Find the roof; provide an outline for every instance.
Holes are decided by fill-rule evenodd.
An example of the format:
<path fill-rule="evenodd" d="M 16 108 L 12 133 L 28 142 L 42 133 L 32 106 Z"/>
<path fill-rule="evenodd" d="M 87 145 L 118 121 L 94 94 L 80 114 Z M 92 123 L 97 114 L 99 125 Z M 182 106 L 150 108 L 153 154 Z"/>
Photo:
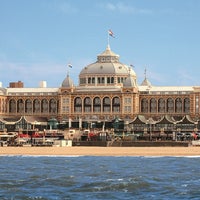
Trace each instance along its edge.
<path fill-rule="evenodd" d="M 157 122 L 157 124 L 174 124 L 177 122 L 173 119 L 175 118 L 170 117 L 172 116 L 166 115 L 162 117 L 160 121 Z"/>
<path fill-rule="evenodd" d="M 2 122 L 6 124 L 15 124 L 19 122 L 24 118 L 28 124 L 29 123 L 36 125 L 38 124 L 42 125 L 46 125 L 47 123 L 47 118 L 45 117 L 29 116 L 24 116 L 20 117 L 16 116 L 17 117 L 2 117 L 0 120 Z"/>
<path fill-rule="evenodd" d="M 103 51 L 100 55 L 99 53 L 98 57 L 101 56 L 115 56 L 119 57 L 120 56 L 116 54 L 112 51 L 111 50 L 109 45 L 108 45 L 105 51 Z"/>
<path fill-rule="evenodd" d="M 196 122 L 188 115 L 187 115 L 185 116 L 184 116 L 182 120 L 181 120 L 176 124 L 194 124 L 198 122 Z"/>
<path fill-rule="evenodd" d="M 137 78 L 133 77 L 129 74 L 129 75 L 123 83 L 123 87 L 129 88 L 130 87 L 136 87 L 137 86 L 136 79 Z"/>
<path fill-rule="evenodd" d="M 193 86 L 140 86 L 142 85 L 138 86 L 140 92 L 141 91 L 157 92 L 161 92 L 174 91 L 172 92 L 181 91 L 190 92 L 194 90 Z"/>
<path fill-rule="evenodd" d="M 6 88 L 6 91 L 7 95 L 17 93 L 57 93 L 59 89 L 60 88 L 41 88 L 37 87 L 39 88 Z"/>
<path fill-rule="evenodd" d="M 35 125 L 40 124 L 47 124 L 47 120 L 48 122 L 47 117 L 43 117 L 33 116 L 24 116 L 24 118 L 27 122 Z"/>
<path fill-rule="evenodd" d="M 62 83 L 62 87 L 68 88 L 69 87 L 73 87 L 73 85 L 74 85 L 72 80 L 69 76 L 68 73 L 65 79 L 64 79 Z"/>
<path fill-rule="evenodd" d="M 6 91 L 4 88 L 0 88 L 0 95 L 5 95 Z"/>
<path fill-rule="evenodd" d="M 141 84 L 141 86 L 151 86 L 151 82 L 145 77 L 145 78 Z"/>
<path fill-rule="evenodd" d="M 104 76 L 109 74 L 110 75 L 114 75 L 118 74 L 123 75 L 129 75 L 129 70 L 131 74 L 135 76 L 136 75 L 132 68 L 131 71 L 130 68 L 130 67 L 119 62 L 117 63 L 110 62 L 106 63 L 95 62 L 95 63 L 90 64 L 83 68 L 79 76 L 87 75 L 90 74 L 94 75 L 99 74 L 97 75 L 101 74 L 104 75 Z"/>
<path fill-rule="evenodd" d="M 146 118 L 142 115 L 137 115 L 133 120 L 133 121 L 129 123 L 131 124 L 146 124 L 147 122 Z"/>
<path fill-rule="evenodd" d="M 93 63 L 88 65 L 82 69 L 79 76 L 82 77 L 86 75 L 104 75 L 102 76 L 111 75 L 122 75 L 126 76 L 130 73 L 131 75 L 136 76 L 136 75 L 133 69 L 129 66 L 119 62 L 119 55 L 118 55 L 111 51 L 110 47 L 108 46 L 105 51 L 97 56 L 97 61 Z"/>

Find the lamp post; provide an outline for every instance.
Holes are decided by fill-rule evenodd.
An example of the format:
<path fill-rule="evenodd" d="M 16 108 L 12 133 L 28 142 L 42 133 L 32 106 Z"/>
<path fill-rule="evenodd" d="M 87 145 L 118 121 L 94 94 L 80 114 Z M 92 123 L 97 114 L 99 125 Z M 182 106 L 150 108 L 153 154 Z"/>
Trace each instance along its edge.
<path fill-rule="evenodd" d="M 198 119 L 195 123 L 195 131 L 197 134 L 198 130 L 198 121 L 199 121 Z"/>
<path fill-rule="evenodd" d="M 124 125 L 125 123 L 125 135 L 127 135 L 129 131 L 129 121 L 125 121 Z"/>
<path fill-rule="evenodd" d="M 119 127 L 119 120 L 117 116 L 114 120 L 113 125 L 115 135 L 118 131 Z"/>
<path fill-rule="evenodd" d="M 150 127 L 150 132 L 149 139 L 151 142 L 152 138 L 152 125 L 151 121 L 149 122 L 150 126 L 149 129 Z"/>
<path fill-rule="evenodd" d="M 147 120 L 147 124 L 149 125 L 149 141 L 153 140 L 152 139 L 152 128 L 153 120 L 154 119 L 150 118 Z"/>
<path fill-rule="evenodd" d="M 173 140 L 176 141 L 177 141 L 177 135 L 176 126 L 176 122 L 173 122 L 174 125 L 173 130 L 174 128 L 173 133 Z"/>

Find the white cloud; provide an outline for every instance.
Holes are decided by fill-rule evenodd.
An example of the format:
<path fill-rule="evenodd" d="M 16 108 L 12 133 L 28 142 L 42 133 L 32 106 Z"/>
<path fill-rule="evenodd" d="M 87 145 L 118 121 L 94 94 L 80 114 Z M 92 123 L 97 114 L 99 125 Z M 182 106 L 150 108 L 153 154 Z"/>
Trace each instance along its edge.
<path fill-rule="evenodd" d="M 58 87 L 61 83 L 62 81 L 65 77 L 65 71 L 64 66 L 60 64 L 44 63 L 21 63 L 3 62 L 5 63 L 0 63 L 1 72 L 0 76 L 0 80 L 3 84 L 4 88 L 8 86 L 10 82 L 22 81 L 23 82 L 25 87 L 36 87 L 38 86 L 40 81 L 43 80 L 47 81 L 47 83 L 50 82 L 51 86 L 54 87 Z"/>
<path fill-rule="evenodd" d="M 107 3 L 105 7 L 106 7 L 106 9 L 113 11 L 115 11 L 116 10 L 116 6 L 114 4 L 108 3 Z"/>
<path fill-rule="evenodd" d="M 75 14 L 79 12 L 77 11 L 79 11 L 77 7 L 74 6 L 68 2 L 62 1 L 48 1 L 47 5 L 44 5 L 46 9 L 47 8 L 51 10 L 65 14 Z"/>
<path fill-rule="evenodd" d="M 17 62 L 17 63 L 7 61 L 1 62 L 0 63 L 0 67 L 1 71 L 0 76 L 0 82 L 4 83 L 3 84 L 3 87 L 8 87 L 10 82 L 15 82 L 20 81 L 24 82 L 24 87 L 38 87 L 40 81 L 46 81 L 47 83 L 47 87 L 60 87 L 68 72 L 74 83 L 76 86 L 78 83 L 78 77 L 81 70 L 87 65 L 92 62 L 91 59 L 87 59 L 83 58 L 84 59 L 77 60 L 73 62 L 74 61 L 71 62 L 72 66 L 72 69 L 68 67 L 67 63 L 44 62 L 36 63 L 21 63 Z"/>
<path fill-rule="evenodd" d="M 78 9 L 67 2 L 61 2 L 63 3 L 58 3 L 57 8 L 62 12 L 66 14 L 73 14 L 78 12 Z"/>
<path fill-rule="evenodd" d="M 178 85 L 192 85 L 190 84 L 195 85 L 199 85 L 199 81 L 197 78 L 196 80 L 194 75 L 195 74 L 191 75 L 191 71 L 189 71 L 185 69 L 182 69 L 178 71 L 177 74 L 177 79 Z"/>
<path fill-rule="evenodd" d="M 117 12 L 125 14 L 151 14 L 152 12 L 152 10 L 142 8 L 141 10 L 141 8 L 137 8 L 133 6 L 128 5 L 121 2 L 116 2 L 118 3 L 113 4 L 115 3 L 107 3 L 104 5 L 103 6 L 105 9 L 110 11 Z"/>

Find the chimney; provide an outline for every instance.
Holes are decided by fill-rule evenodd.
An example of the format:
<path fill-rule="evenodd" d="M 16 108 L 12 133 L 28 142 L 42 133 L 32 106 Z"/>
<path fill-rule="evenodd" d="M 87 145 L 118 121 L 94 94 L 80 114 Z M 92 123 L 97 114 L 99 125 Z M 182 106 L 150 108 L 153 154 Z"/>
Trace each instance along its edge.
<path fill-rule="evenodd" d="M 20 81 L 16 82 L 10 82 L 9 85 L 10 88 L 23 88 L 24 87 L 24 83 Z"/>
<path fill-rule="evenodd" d="M 40 81 L 39 83 L 39 87 L 42 88 L 46 88 L 47 86 L 47 82 L 45 81 Z"/>

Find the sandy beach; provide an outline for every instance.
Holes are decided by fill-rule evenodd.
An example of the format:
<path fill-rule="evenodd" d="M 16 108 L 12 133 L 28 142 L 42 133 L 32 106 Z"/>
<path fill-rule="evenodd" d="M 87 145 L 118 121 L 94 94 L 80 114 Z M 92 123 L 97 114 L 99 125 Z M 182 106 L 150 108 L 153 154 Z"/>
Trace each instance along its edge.
<path fill-rule="evenodd" d="M 1 156 L 6 155 L 42 155 L 63 156 L 82 156 L 80 155 L 89 156 L 200 156 L 200 147 L 0 147 L 0 154 Z"/>

